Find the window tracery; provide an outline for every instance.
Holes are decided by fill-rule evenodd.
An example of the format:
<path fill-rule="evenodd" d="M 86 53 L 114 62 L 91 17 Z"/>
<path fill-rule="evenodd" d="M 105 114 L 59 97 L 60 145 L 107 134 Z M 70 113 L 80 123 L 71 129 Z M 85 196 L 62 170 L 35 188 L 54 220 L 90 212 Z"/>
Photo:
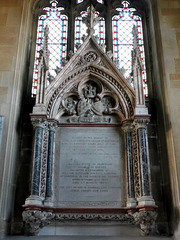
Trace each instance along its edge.
<path fill-rule="evenodd" d="M 113 55 L 114 59 L 117 63 L 117 66 L 121 71 L 125 77 L 131 80 L 132 74 L 132 61 L 133 39 L 133 26 L 136 26 L 137 30 L 137 37 L 140 50 L 141 54 L 141 58 L 143 67 L 142 76 L 143 80 L 144 94 L 146 97 L 148 94 L 148 88 L 147 90 L 146 76 L 145 57 L 144 50 L 144 43 L 143 36 L 142 23 L 141 18 L 137 15 L 135 14 L 136 10 L 135 8 L 129 8 L 129 2 L 127 1 L 123 1 L 122 4 L 123 4 L 123 8 L 116 8 L 116 9 L 119 13 L 119 15 L 114 15 L 112 19 L 113 39 Z"/>
<path fill-rule="evenodd" d="M 50 53 L 49 58 L 49 75 L 53 77 L 57 76 L 56 75 L 56 72 L 63 67 L 63 62 L 66 57 L 67 51 L 67 36 L 68 18 L 67 16 L 61 13 L 61 11 L 65 9 L 61 7 L 57 7 L 57 1 L 50 1 L 51 7 L 46 7 L 43 9 L 46 13 L 46 15 L 41 15 L 38 20 L 37 36 L 36 45 L 35 57 L 34 66 L 32 93 L 32 96 L 36 96 L 37 87 L 38 75 L 38 65 L 40 53 L 41 49 L 42 49 L 44 32 L 45 27 L 48 26 L 49 30 L 48 39 L 48 48 Z"/>
<path fill-rule="evenodd" d="M 119 14 L 113 16 L 112 21 L 113 55 L 114 61 L 116 62 L 117 66 L 123 74 L 128 81 L 133 85 L 132 72 L 132 60 L 133 40 L 133 36 L 132 31 L 134 25 L 137 29 L 137 37 L 140 50 L 141 54 L 141 58 L 143 67 L 142 75 L 144 91 L 144 95 L 148 96 L 145 61 L 144 48 L 143 34 L 142 29 L 142 22 L 140 17 L 136 13 L 136 9 L 129 7 L 129 1 L 122 1 L 123 8 L 116 8 Z M 46 15 L 41 15 L 39 18 L 38 23 L 36 47 L 36 53 L 35 57 L 32 90 L 32 96 L 36 95 L 37 88 L 38 74 L 38 63 L 39 59 L 40 51 L 42 47 L 44 29 L 48 24 L 49 28 L 48 48 L 50 52 L 49 63 L 49 75 L 51 79 L 54 78 L 61 68 L 63 68 L 64 64 L 67 54 L 67 41 L 71 41 L 73 39 L 67 39 L 68 17 L 61 12 L 65 9 L 62 7 L 57 7 L 58 2 L 56 0 L 50 1 L 51 7 L 45 7 Z M 74 52 L 77 51 L 78 47 L 83 43 L 84 39 L 88 34 L 87 31 L 87 27 L 83 19 L 87 18 L 87 11 L 81 11 L 79 16 L 75 18 L 74 39 Z M 105 33 L 105 17 L 99 17 L 100 14 L 97 10 L 95 13 L 97 18 L 99 18 L 99 21 L 94 28 L 95 32 L 93 35 L 98 36 L 98 43 L 101 45 L 105 45 L 106 40 Z M 97 3 L 104 4 L 104 0 L 97 0 Z M 77 0 L 76 3 L 77 4 L 84 2 L 84 0 Z"/>

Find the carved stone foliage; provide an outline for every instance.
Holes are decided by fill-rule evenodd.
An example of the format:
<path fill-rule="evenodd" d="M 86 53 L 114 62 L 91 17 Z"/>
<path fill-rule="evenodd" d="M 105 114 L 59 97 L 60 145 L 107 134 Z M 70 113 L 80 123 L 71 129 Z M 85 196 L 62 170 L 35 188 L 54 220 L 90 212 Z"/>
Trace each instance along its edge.
<path fill-rule="evenodd" d="M 50 212 L 35 210 L 28 210 L 23 212 L 22 217 L 23 215 L 23 220 L 25 223 L 25 230 L 26 234 L 31 235 L 36 235 L 42 227 L 46 226 L 54 222 L 60 222 L 64 223 L 71 222 L 94 222 L 98 221 L 103 222 L 114 222 L 124 224 L 133 224 L 134 222 L 134 217 L 128 214 L 79 214 L 73 213 L 75 214 L 55 213 Z"/>
<path fill-rule="evenodd" d="M 46 225 L 50 224 L 53 218 L 53 214 L 50 212 L 45 212 L 34 210 L 36 211 L 27 210 L 29 211 L 24 211 L 22 214 L 23 220 L 25 223 L 25 233 L 29 235 L 34 235 L 38 234 L 40 228 L 44 227 Z"/>
<path fill-rule="evenodd" d="M 91 80 L 81 84 L 79 84 L 77 92 L 71 92 L 64 96 L 60 104 L 59 110 L 62 111 L 61 117 L 62 116 L 70 116 L 72 117 L 66 119 L 70 122 L 103 122 L 110 123 L 111 121 L 111 117 L 106 117 L 114 113 L 116 113 L 119 105 L 117 98 L 117 96 L 113 96 L 108 92 L 104 91 L 103 86 L 100 82 L 96 82 Z"/>
<path fill-rule="evenodd" d="M 54 213 L 45 211 L 35 210 L 27 210 L 22 213 L 23 219 L 25 223 L 25 230 L 26 234 L 30 235 L 34 235 L 38 234 L 39 230 L 43 227 L 53 223 L 54 222 L 68 223 L 69 222 L 94 222 L 98 221 L 103 222 L 114 222 L 122 224 L 135 224 L 139 226 L 140 226 L 141 231 L 143 236 L 145 236 L 149 235 L 153 228 L 157 217 L 157 213 L 154 211 L 147 211 L 137 212 L 133 214 L 85 214 L 75 213 L 71 214 L 67 213 Z"/>
<path fill-rule="evenodd" d="M 153 227 L 155 223 L 157 217 L 157 213 L 154 211 L 144 211 L 140 212 L 137 212 L 133 214 L 134 220 L 136 225 L 139 225 L 141 230 L 142 235 L 145 236 L 149 235 L 152 230 Z"/>

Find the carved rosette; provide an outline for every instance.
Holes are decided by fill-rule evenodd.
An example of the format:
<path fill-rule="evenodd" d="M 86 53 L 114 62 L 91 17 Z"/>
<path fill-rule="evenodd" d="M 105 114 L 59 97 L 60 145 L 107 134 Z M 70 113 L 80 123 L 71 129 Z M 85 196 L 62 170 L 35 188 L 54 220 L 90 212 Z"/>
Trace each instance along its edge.
<path fill-rule="evenodd" d="M 84 56 L 84 60 L 88 63 L 93 62 L 97 59 L 97 54 L 93 51 L 89 51 L 91 52 L 87 52 Z"/>

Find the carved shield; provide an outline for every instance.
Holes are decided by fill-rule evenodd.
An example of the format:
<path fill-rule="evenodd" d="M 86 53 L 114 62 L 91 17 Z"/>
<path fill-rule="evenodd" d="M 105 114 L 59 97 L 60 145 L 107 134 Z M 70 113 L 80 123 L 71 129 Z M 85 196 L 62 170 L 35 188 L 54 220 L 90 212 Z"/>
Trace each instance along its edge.
<path fill-rule="evenodd" d="M 97 115 L 102 115 L 103 110 L 104 112 L 104 107 L 102 102 L 100 101 L 96 102 L 92 105 L 92 111 Z"/>
<path fill-rule="evenodd" d="M 84 99 L 85 100 L 80 100 L 77 107 L 77 111 L 79 116 L 85 114 L 89 109 L 90 111 L 90 103 Z"/>

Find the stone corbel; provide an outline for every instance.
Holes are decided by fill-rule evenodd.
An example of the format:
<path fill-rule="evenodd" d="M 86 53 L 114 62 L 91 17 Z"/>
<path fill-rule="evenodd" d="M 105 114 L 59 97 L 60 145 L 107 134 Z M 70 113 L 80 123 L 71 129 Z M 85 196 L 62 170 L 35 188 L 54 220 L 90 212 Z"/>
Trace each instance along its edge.
<path fill-rule="evenodd" d="M 41 228 L 46 225 L 50 224 L 54 216 L 54 214 L 50 212 L 44 212 L 36 210 L 32 211 L 33 210 L 25 210 L 27 211 L 23 211 L 22 216 L 25 223 L 25 234 L 30 235 L 37 235 L 39 232 L 40 228 Z"/>
<path fill-rule="evenodd" d="M 152 229 L 155 223 L 157 216 L 157 215 L 156 211 L 139 211 L 141 212 L 137 212 L 133 214 L 132 215 L 134 219 L 134 222 L 135 224 L 140 226 L 142 236 L 146 236 L 150 235 L 150 234 L 152 231 Z"/>

